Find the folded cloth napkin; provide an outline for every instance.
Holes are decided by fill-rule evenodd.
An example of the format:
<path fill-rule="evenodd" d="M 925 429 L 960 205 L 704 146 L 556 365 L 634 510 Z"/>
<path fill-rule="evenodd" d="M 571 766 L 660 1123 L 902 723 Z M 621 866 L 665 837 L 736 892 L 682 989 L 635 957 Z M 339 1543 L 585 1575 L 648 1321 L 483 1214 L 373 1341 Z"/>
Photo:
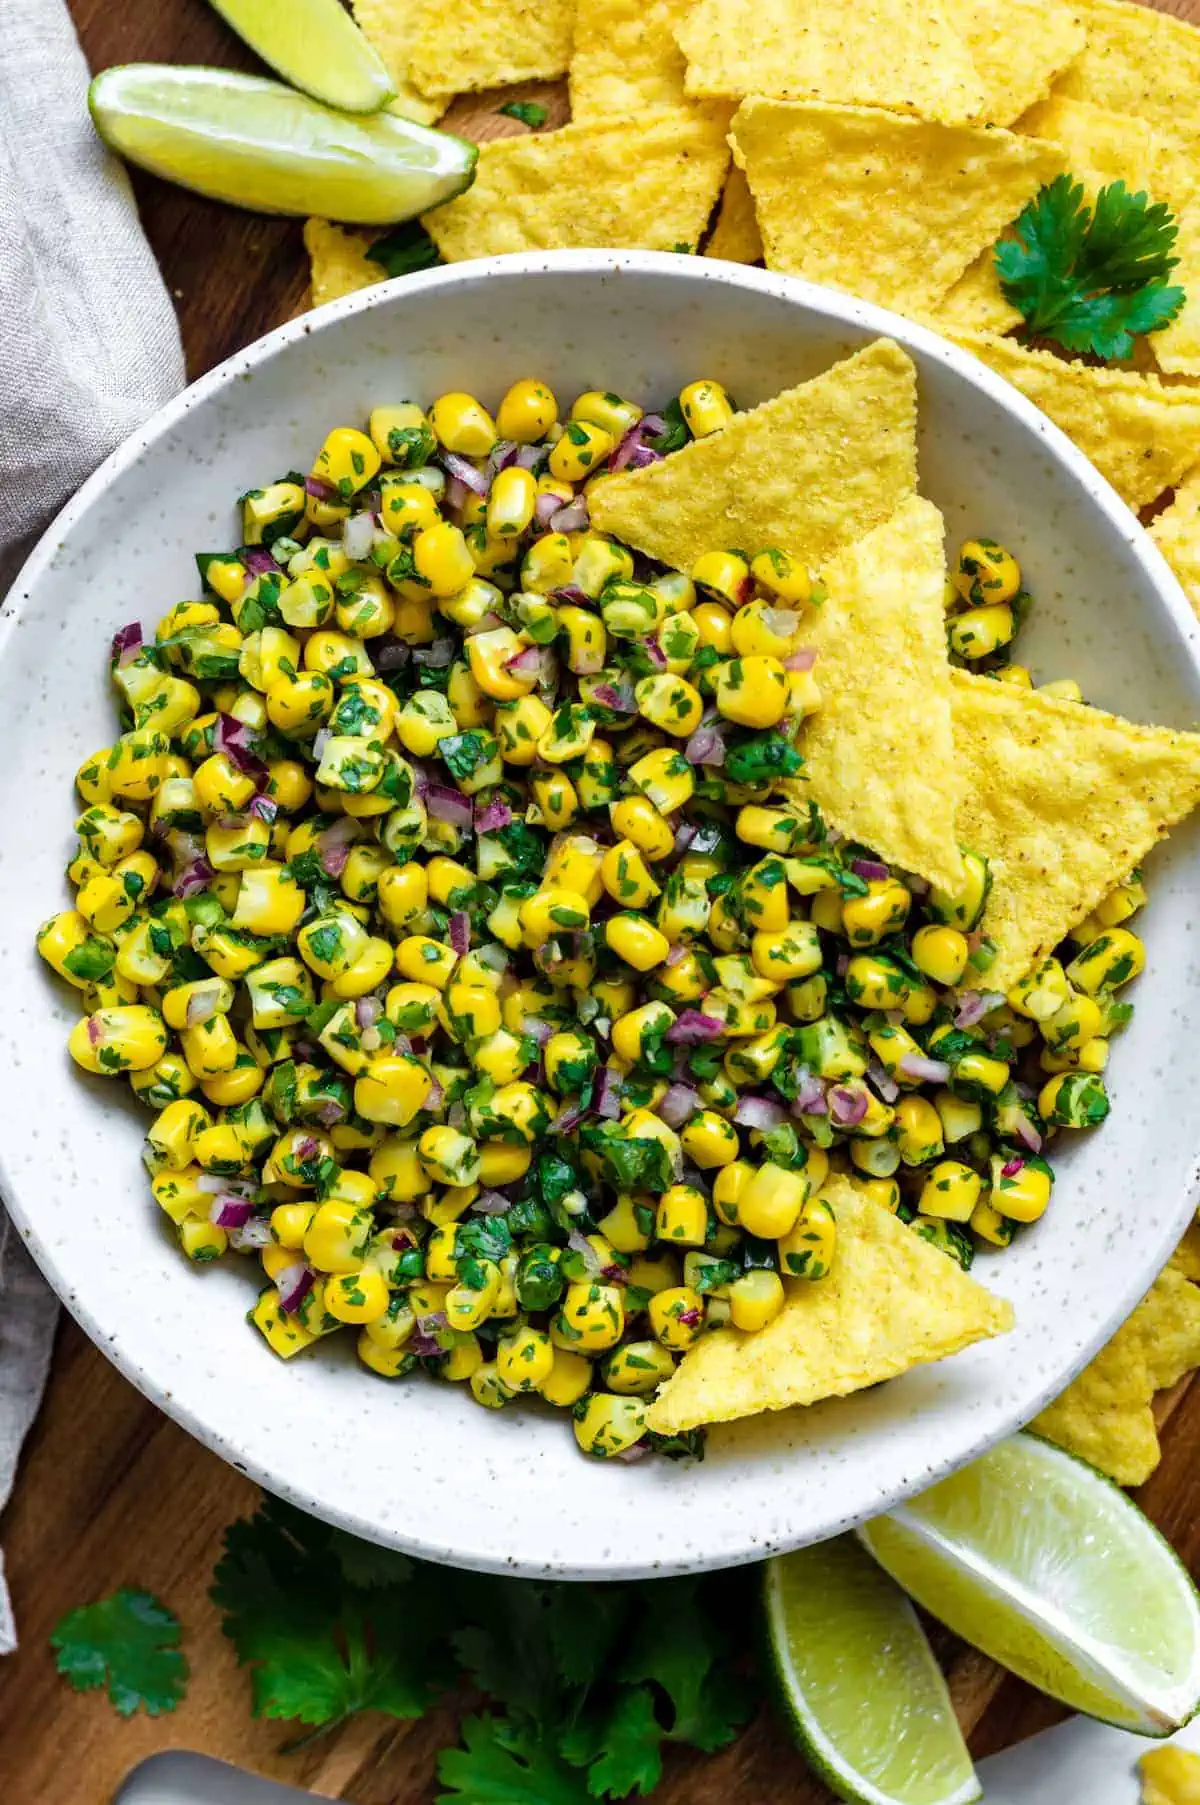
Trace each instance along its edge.
<path fill-rule="evenodd" d="M 129 432 L 184 384 L 184 368 L 177 323 L 155 262 L 141 231 L 128 181 L 93 133 L 86 107 L 88 71 L 62 0 L 23 0 L 6 8 L 0 39 L 0 486 L 0 599 L 34 538 L 82 481 Z M 0 1204 L 0 1508 L 8 1498 L 20 1444 L 38 1406 L 48 1364 L 56 1307 Z M 0 1655 L 16 1645 L 12 1617 L 0 1569 Z"/>

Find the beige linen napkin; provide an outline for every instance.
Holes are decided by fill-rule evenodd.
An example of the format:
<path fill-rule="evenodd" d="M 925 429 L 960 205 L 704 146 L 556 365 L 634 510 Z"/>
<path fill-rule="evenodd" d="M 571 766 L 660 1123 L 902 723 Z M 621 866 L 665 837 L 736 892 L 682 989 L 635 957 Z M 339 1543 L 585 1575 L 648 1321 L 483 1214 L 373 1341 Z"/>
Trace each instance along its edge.
<path fill-rule="evenodd" d="M 86 108 L 87 68 L 61 0 L 12 0 L 0 26 L 0 599 L 18 571 L 24 552 L 81 482 L 129 432 L 184 384 L 179 331 L 160 274 L 140 228 L 128 181 L 92 131 Z M 55 1315 L 54 1300 L 25 1253 L 0 1203 L 0 1508 L 8 1498 L 20 1445 L 38 1406 L 46 1375 Z M 15 1647 L 15 1630 L 0 1567 L 0 1655 Z"/>

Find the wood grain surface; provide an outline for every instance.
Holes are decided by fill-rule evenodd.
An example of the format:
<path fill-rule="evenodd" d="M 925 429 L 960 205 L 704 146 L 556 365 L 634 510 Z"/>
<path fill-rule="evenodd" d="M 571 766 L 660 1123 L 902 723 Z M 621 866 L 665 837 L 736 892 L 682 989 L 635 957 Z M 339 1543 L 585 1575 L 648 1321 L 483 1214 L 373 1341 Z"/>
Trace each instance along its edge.
<path fill-rule="evenodd" d="M 296 1754 L 281 1755 L 282 1728 L 250 1718 L 246 1680 L 238 1671 L 206 1593 L 224 1525 L 254 1507 L 257 1489 L 160 1413 L 116 1372 L 73 1323 L 63 1322 L 46 1403 L 25 1453 L 14 1497 L 0 1529 L 22 1642 L 18 1653 L 0 1666 L 0 1805 L 108 1805 L 121 1779 L 145 1756 L 167 1748 L 194 1748 L 354 1805 L 428 1805 L 435 1795 L 434 1757 L 454 1732 L 448 1710 L 409 1726 L 369 1716 Z M 179 312 L 191 378 L 199 375 L 304 307 L 308 278 L 299 222 L 241 214 L 135 174 L 144 224 Z M 151 1589 L 177 1611 L 193 1676 L 185 1704 L 171 1717 L 121 1722 L 99 1695 L 77 1696 L 56 1676 L 47 1637 L 62 1612 L 125 1584 Z M 69 0 L 93 69 L 140 59 L 253 68 L 255 64 L 204 0 Z M 695 1759 L 673 1750 L 656 1805 L 818 1805 L 830 1796 L 809 1779 L 774 1720 L 764 1711 L 738 1743 L 718 1756 Z M 1185 1382 L 1159 1404 L 1165 1458 L 1138 1498 L 1194 1571 L 1200 1568 L 1200 1387 Z M 1059 1713 L 1054 1705 L 971 1650 L 938 1636 L 957 1709 L 978 1757 L 1044 1729 Z M 450 117 L 455 129 L 478 139 L 522 129 L 494 112 L 495 101 L 481 95 L 457 104 Z M 545 101 L 555 124 L 567 114 L 562 89 L 528 86 L 513 92 Z M 1200 0 L 1158 0 L 1160 9 L 1200 23 Z"/>

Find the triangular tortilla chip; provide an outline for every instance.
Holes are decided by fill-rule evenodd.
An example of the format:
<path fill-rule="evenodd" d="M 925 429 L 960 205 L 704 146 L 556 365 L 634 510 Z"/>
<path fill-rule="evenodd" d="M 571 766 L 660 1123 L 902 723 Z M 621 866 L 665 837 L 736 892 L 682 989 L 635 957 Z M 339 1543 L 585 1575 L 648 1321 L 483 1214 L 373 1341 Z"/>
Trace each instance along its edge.
<path fill-rule="evenodd" d="M 1133 723 L 1099 710 L 954 669 L 952 677 L 956 755 L 964 779 L 958 815 L 959 843 L 989 859 L 994 883 L 980 926 L 998 952 L 986 975 L 989 988 L 1006 992 L 1069 933 L 1200 800 L 1200 735 Z"/>
<path fill-rule="evenodd" d="M 1172 503 L 1150 524 L 1149 532 L 1179 581 L 1196 613 L 1200 617 L 1200 465 L 1196 465 L 1176 486 Z"/>
<path fill-rule="evenodd" d="M 1127 1323 L 1068 1387 L 1029 1425 L 1039 1433 L 1124 1485 L 1140 1485 L 1152 1473 L 1160 1460 L 1160 1449 L 1151 1403 L 1154 1387 L 1149 1374 L 1144 1348 Z"/>
<path fill-rule="evenodd" d="M 994 128 L 943 125 L 866 108 L 771 100 L 754 96 L 741 103 L 730 128 L 735 160 L 744 169 L 755 203 L 768 266 L 910 313 L 930 310 L 1041 188 L 1067 167 L 1057 147 Z"/>
<path fill-rule="evenodd" d="M 1171 1260 L 1171 1265 L 1192 1283 L 1200 1283 L 1200 1216 L 1193 1218 Z"/>
<path fill-rule="evenodd" d="M 1185 300 L 1182 310 L 1170 324 L 1152 335 L 1153 350 L 1160 368 L 1166 373 L 1193 376 L 1200 375 L 1200 198 L 1179 210 L 1177 218 L 1178 233 L 1173 253 L 1179 258 L 1178 267 L 1170 273 L 1170 282 L 1185 289 Z"/>
<path fill-rule="evenodd" d="M 763 246 L 754 204 L 744 173 L 738 167 L 731 167 L 726 180 L 713 229 L 703 253 L 707 257 L 722 259 L 751 265 L 763 259 Z"/>
<path fill-rule="evenodd" d="M 918 1364 L 939 1360 L 1012 1327 L 1012 1305 L 986 1291 L 954 1262 L 865 1195 L 853 1180 L 834 1175 L 822 1189 L 837 1218 L 837 1249 L 831 1272 L 819 1281 L 789 1281 L 787 1301 L 780 1316 L 757 1334 L 722 1328 L 706 1335 L 688 1352 L 647 1412 L 647 1428 L 665 1434 L 844 1395 L 899 1375 Z"/>
<path fill-rule="evenodd" d="M 953 14 L 954 26 L 964 41 L 985 88 L 985 103 L 981 121 L 1005 127 L 1049 92 L 1053 79 L 1084 49 L 1084 27 L 1072 7 L 1057 0 L 959 0 Z"/>
<path fill-rule="evenodd" d="M 381 265 L 368 259 L 366 251 L 381 235 L 378 231 L 358 231 L 341 227 L 321 219 L 310 218 L 304 226 L 304 243 L 310 259 L 311 305 L 316 307 L 386 280 L 388 275 Z"/>
<path fill-rule="evenodd" d="M 1034 138 L 1053 141 L 1066 151 L 1069 173 L 1082 184 L 1090 200 L 1104 186 L 1121 179 L 1130 192 L 1143 191 L 1177 209 L 1195 190 L 1195 175 L 1176 141 L 1167 139 L 1146 121 L 1056 93 L 1027 111 L 1013 129 Z M 1184 279 L 1176 272 L 1170 280 L 1180 282 Z M 1163 335 L 1155 334 L 1156 346 Z"/>
<path fill-rule="evenodd" d="M 700 0 L 678 29 L 678 39 L 688 63 L 687 88 L 691 94 L 739 99 L 749 94 L 872 106 L 960 123 L 980 115 L 984 101 L 983 85 L 960 36 L 953 30 L 940 0 L 862 0 L 830 5 L 827 0 Z"/>
<path fill-rule="evenodd" d="M 954 340 L 1019 389 L 1073 440 L 1132 508 L 1143 506 L 1174 485 L 1195 462 L 1200 436 L 1200 395 L 1185 387 L 1167 387 L 1153 375 L 1068 362 L 1046 351 L 1026 349 L 1013 341 L 981 333 L 954 333 Z"/>
<path fill-rule="evenodd" d="M 454 92 L 453 86 L 424 93 L 411 80 L 412 10 L 400 0 L 351 0 L 351 8 L 355 21 L 387 67 L 398 94 L 386 109 L 420 124 L 431 125 L 440 117 Z"/>
<path fill-rule="evenodd" d="M 1002 294 L 992 248 L 988 248 L 970 266 L 931 312 L 930 320 L 939 330 L 951 335 L 972 332 L 1004 334 L 1020 324 L 1023 316 Z"/>
<path fill-rule="evenodd" d="M 942 517 L 932 503 L 914 495 L 886 522 L 838 554 L 821 572 L 827 593 L 805 636 L 818 653 L 815 671 L 822 704 L 806 722 L 799 748 L 806 761 L 802 775 L 781 785 L 789 799 L 816 802 L 827 822 L 846 836 L 866 844 L 883 860 L 947 888 L 958 888 L 963 878 L 956 823 L 961 781 L 955 749 L 944 618 L 945 561 Z"/>
<path fill-rule="evenodd" d="M 557 131 L 483 144 L 474 184 L 463 195 L 423 216 L 423 222 L 447 262 L 514 252 L 567 248 L 695 249 L 718 197 L 729 162 L 723 118 L 700 108 L 646 114 L 638 121 L 635 156 L 631 154 L 631 125 L 626 119 L 607 124 L 568 125 Z"/>
<path fill-rule="evenodd" d="M 589 490 L 591 522 L 598 531 L 612 534 L 653 557 L 685 572 L 708 549 L 739 546 L 753 553 L 769 545 L 785 549 L 802 563 L 814 566 L 888 517 L 916 487 L 916 371 L 910 359 L 892 340 L 879 340 L 811 380 L 737 416 L 720 432 L 693 442 L 653 466 L 596 480 Z"/>
<path fill-rule="evenodd" d="M 434 96 L 479 91 L 527 80 L 554 80 L 567 74 L 572 50 L 575 0 L 459 0 L 450 8 L 438 0 L 414 0 L 407 6 L 393 0 L 407 37 L 408 77 L 421 93 Z"/>
<path fill-rule="evenodd" d="M 1151 1383 L 1155 1391 L 1170 1389 L 1200 1364 L 1200 1292 L 1172 1262 L 1164 1270 L 1126 1325 L 1126 1333 L 1131 1339 L 1135 1337 L 1143 1350 Z"/>
<path fill-rule="evenodd" d="M 1057 92 L 1146 119 L 1168 133 L 1194 131 L 1200 114 L 1200 30 L 1157 9 L 1123 0 L 1071 0 L 1086 29 L 1086 45 L 1081 54 L 1058 80 Z"/>
<path fill-rule="evenodd" d="M 686 13 L 689 0 L 590 0 L 577 14 L 569 81 L 571 123 L 608 123 L 623 117 L 631 120 L 648 109 L 683 108 L 687 105 L 684 87 L 685 59 L 675 40 L 675 28 Z"/>

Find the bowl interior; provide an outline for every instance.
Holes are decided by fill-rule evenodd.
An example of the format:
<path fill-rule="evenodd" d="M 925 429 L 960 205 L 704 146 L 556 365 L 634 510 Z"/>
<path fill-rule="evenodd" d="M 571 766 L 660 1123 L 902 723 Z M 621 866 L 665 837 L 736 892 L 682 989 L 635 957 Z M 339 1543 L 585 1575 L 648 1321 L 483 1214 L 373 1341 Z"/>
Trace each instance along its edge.
<path fill-rule="evenodd" d="M 1013 1335 L 854 1398 L 713 1432 L 705 1463 L 583 1464 L 566 1424 L 531 1410 L 480 1411 L 461 1388 L 376 1381 L 336 1344 L 283 1364 L 241 1320 L 257 1289 L 249 1261 L 189 1268 L 150 1198 L 138 1153 L 145 1119 L 122 1087 L 79 1075 L 63 1046 L 75 1012 L 32 950 L 37 922 L 65 904 L 76 767 L 114 733 L 105 662 L 109 634 L 139 615 L 148 629 L 172 603 L 197 592 L 192 553 L 236 544 L 235 497 L 310 459 L 330 424 L 360 420 L 377 403 L 468 388 L 491 405 L 517 376 L 539 374 L 565 402 L 583 388 L 612 388 L 658 405 L 696 376 L 716 377 L 746 406 L 811 375 L 884 330 L 906 342 L 920 366 L 921 488 L 945 512 L 949 542 L 986 532 L 1018 552 L 1037 606 L 1023 651 L 1040 677 L 1075 675 L 1090 699 L 1140 718 L 1190 727 L 1200 715 L 1195 622 L 1133 517 L 1045 420 L 987 372 L 921 330 L 829 291 L 698 259 L 565 254 L 452 268 L 378 290 L 285 329 L 202 382 L 126 445 L 53 527 L 9 597 L 1 630 L 0 705 L 9 730 L 0 776 L 1 1053 L 5 1072 L 0 1178 L 23 1234 L 70 1308 L 132 1379 L 220 1453 L 299 1503 L 368 1536 L 458 1564 L 608 1577 L 736 1562 L 833 1533 L 922 1485 L 1034 1415 L 1148 1285 L 1187 1218 L 1197 1152 L 1187 1015 L 1200 978 L 1190 919 L 1198 840 L 1184 830 L 1150 860 L 1149 968 L 1136 987 L 1137 1014 L 1111 1061 L 1114 1112 L 1103 1132 L 1062 1149 L 1052 1210 L 1005 1255 L 978 1259 L 976 1274 L 1016 1303 Z"/>

